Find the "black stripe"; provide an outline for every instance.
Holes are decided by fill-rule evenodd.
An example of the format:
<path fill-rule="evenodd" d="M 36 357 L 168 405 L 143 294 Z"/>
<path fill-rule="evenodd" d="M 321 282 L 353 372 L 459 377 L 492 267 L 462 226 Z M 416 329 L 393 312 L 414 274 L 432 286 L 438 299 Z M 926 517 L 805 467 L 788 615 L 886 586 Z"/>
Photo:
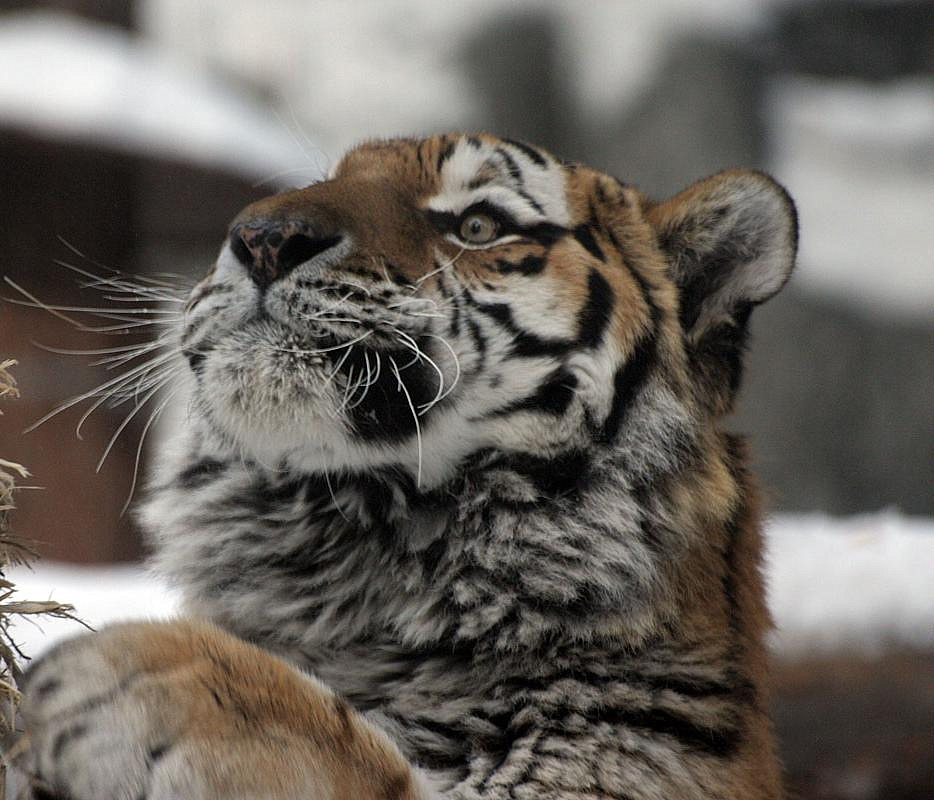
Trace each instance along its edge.
<path fill-rule="evenodd" d="M 595 192 L 597 200 L 602 207 L 609 203 L 609 198 L 607 194 L 602 180 L 597 180 L 595 184 Z M 599 217 L 597 216 L 592 199 L 590 203 L 591 215 L 595 218 Z"/>
<path fill-rule="evenodd" d="M 637 342 L 633 352 L 625 364 L 618 368 L 614 376 L 614 392 L 610 410 L 600 429 L 595 435 L 596 440 L 606 443 L 613 442 L 622 426 L 626 414 L 640 388 L 646 381 L 652 369 L 658 361 L 657 331 L 661 321 L 662 313 L 660 308 L 653 302 L 649 285 L 641 275 L 629 266 L 624 254 L 622 252 L 624 265 L 638 285 L 641 294 L 650 311 L 652 327 Z"/>
<path fill-rule="evenodd" d="M 520 411 L 536 411 L 556 416 L 564 414 L 574 398 L 577 385 L 577 378 L 562 366 L 549 375 L 534 393 L 482 416 L 482 418 L 505 416 Z"/>
<path fill-rule="evenodd" d="M 532 162 L 539 166 L 546 167 L 546 160 L 540 152 L 531 146 L 521 141 L 508 138 L 502 138 L 503 142 L 516 148 L 526 155 Z"/>
<path fill-rule="evenodd" d="M 593 232 L 589 225 L 582 224 L 573 229 L 573 236 L 589 253 L 601 262 L 605 262 L 606 257 L 602 249 L 594 237 Z"/>
<path fill-rule="evenodd" d="M 523 189 L 516 189 L 517 193 L 532 206 L 534 210 L 543 215 L 544 215 L 544 208 L 527 192 Z"/>
<path fill-rule="evenodd" d="M 467 188 L 471 190 L 475 190 L 480 188 L 491 183 L 493 179 L 486 177 L 475 177 L 468 183 Z"/>
<path fill-rule="evenodd" d="M 477 369 L 478 372 L 482 370 L 486 360 L 487 346 L 486 338 L 483 333 L 478 322 L 472 317 L 468 315 L 466 317 L 468 330 L 479 358 L 479 363 Z M 457 311 L 457 306 L 455 305 L 453 310 Z"/>
<path fill-rule="evenodd" d="M 216 294 L 224 294 L 233 291 L 234 286 L 224 283 L 215 283 L 200 288 L 196 287 L 189 298 L 186 310 L 188 312 L 192 311 L 196 306 L 209 296 Z"/>
<path fill-rule="evenodd" d="M 720 758 L 726 758 L 734 755 L 742 741 L 743 736 L 738 724 L 722 725 L 715 727 L 708 727 L 681 715 L 664 709 L 655 708 L 642 710 L 614 708 L 601 710 L 598 717 L 599 722 L 639 729 L 675 739 L 687 748 Z"/>
<path fill-rule="evenodd" d="M 507 682 L 508 692 L 513 697 L 522 693 L 543 693 L 551 690 L 556 682 L 570 680 L 605 689 L 617 684 L 624 684 L 653 693 L 667 691 L 694 699 L 716 698 L 744 703 L 749 701 L 750 682 L 728 671 L 722 681 L 682 674 L 667 674 L 659 675 L 647 674 L 636 670 L 613 668 L 609 671 L 597 671 L 585 665 L 578 668 L 569 667 L 560 669 L 543 676 L 512 678 Z"/>
<path fill-rule="evenodd" d="M 520 188 L 524 188 L 523 177 L 522 172 L 518 164 L 512 156 L 503 148 L 496 148 L 495 152 L 502 158 L 505 163 L 511 177 L 519 183 Z"/>
<path fill-rule="evenodd" d="M 519 230 L 522 235 L 535 240 L 546 246 L 550 246 L 568 234 L 568 230 L 556 224 L 546 222 L 542 222 Z"/>
<path fill-rule="evenodd" d="M 582 346 L 593 348 L 598 347 L 611 318 L 614 301 L 614 293 L 611 287 L 599 271 L 591 268 L 588 278 L 588 301 L 578 316 L 578 338 Z"/>
<path fill-rule="evenodd" d="M 438 156 L 437 160 L 436 169 L 439 174 L 442 170 L 444 163 L 450 158 L 454 151 L 455 147 L 455 143 L 451 140 L 445 138 L 444 144 Z"/>
<path fill-rule="evenodd" d="M 577 346 L 576 342 L 572 340 L 543 338 L 523 330 L 515 323 L 509 306 L 501 303 L 483 303 L 476 300 L 469 291 L 465 291 L 463 296 L 468 303 L 494 320 L 514 337 L 510 354 L 521 357 L 553 356 L 565 354 Z"/>
<path fill-rule="evenodd" d="M 521 262 L 517 263 L 510 262 L 503 259 L 497 259 L 495 263 L 498 271 L 502 274 L 519 273 L 526 276 L 538 274 L 542 272 L 546 265 L 546 259 L 542 256 L 538 256 L 530 254 L 524 257 Z"/>
<path fill-rule="evenodd" d="M 650 311 L 654 328 L 657 328 L 661 318 L 661 311 L 655 303 L 652 297 L 652 290 L 650 285 L 644 277 L 633 267 L 624 247 L 611 227 L 607 226 L 603 228 L 614 248 L 619 254 L 623 265 L 638 286 L 643 299 Z"/>
<path fill-rule="evenodd" d="M 450 301 L 451 315 L 448 329 L 451 336 L 456 338 L 460 336 L 461 327 L 460 323 L 461 319 L 461 313 L 460 298 L 449 289 L 444 272 L 440 271 L 437 275 L 437 286 L 442 296 L 446 301 Z"/>
<path fill-rule="evenodd" d="M 525 454 L 511 454 L 503 457 L 488 467 L 493 468 L 499 467 L 509 469 L 528 479 L 540 494 L 547 496 L 569 495 L 577 492 L 591 479 L 590 458 L 585 451 L 569 451 L 552 458 L 546 458 Z"/>
<path fill-rule="evenodd" d="M 412 289 L 412 284 L 405 276 L 399 266 L 389 261 L 384 261 L 383 265 L 387 274 L 389 275 L 391 281 L 395 284 L 408 289 Z"/>
<path fill-rule="evenodd" d="M 209 482 L 211 478 L 223 472 L 228 465 L 211 458 L 203 458 L 187 468 L 176 477 L 175 482 L 178 487 L 189 489 L 199 487 Z"/>
<path fill-rule="evenodd" d="M 639 390 L 645 382 L 657 360 L 657 342 L 653 332 L 640 339 L 634 351 L 626 363 L 617 369 L 614 378 L 614 390 L 610 411 L 595 437 L 599 441 L 606 443 L 614 442 L 623 424 L 625 417 Z"/>
<path fill-rule="evenodd" d="M 455 755 L 438 753 L 424 750 L 420 750 L 415 756 L 413 760 L 418 767 L 428 771 L 458 771 L 462 777 L 466 777 L 466 758 L 462 755 Z"/>
<path fill-rule="evenodd" d="M 28 796 L 33 800 L 66 800 L 65 795 L 53 793 L 45 787 L 33 780 L 34 785 L 30 787 L 31 794 Z M 35 776 L 40 780 L 41 780 L 41 776 Z"/>
<path fill-rule="evenodd" d="M 58 762 L 66 748 L 72 744 L 74 740 L 84 737 L 88 733 L 88 728 L 85 723 L 79 722 L 65 728 L 54 737 L 51 747 L 51 755 L 53 760 Z"/>
<path fill-rule="evenodd" d="M 639 709 L 599 707 L 583 713 L 596 724 L 604 723 L 613 726 L 623 726 L 656 735 L 666 736 L 676 740 L 687 749 L 718 758 L 727 758 L 734 755 L 742 742 L 744 737 L 739 721 L 723 722 L 711 727 L 669 710 L 660 708 Z M 560 737 L 568 736 L 560 723 L 566 716 L 582 714 L 579 708 L 540 708 L 549 720 L 523 726 L 529 729 L 541 726 L 542 731 L 549 731 Z M 511 737 L 513 741 L 530 731 L 514 729 Z"/>
<path fill-rule="evenodd" d="M 194 347 L 187 347 L 182 350 L 182 353 L 186 359 L 190 368 L 196 377 L 200 378 L 204 370 L 204 362 L 208 353 L 210 353 L 215 347 L 215 343 L 206 341 Z"/>

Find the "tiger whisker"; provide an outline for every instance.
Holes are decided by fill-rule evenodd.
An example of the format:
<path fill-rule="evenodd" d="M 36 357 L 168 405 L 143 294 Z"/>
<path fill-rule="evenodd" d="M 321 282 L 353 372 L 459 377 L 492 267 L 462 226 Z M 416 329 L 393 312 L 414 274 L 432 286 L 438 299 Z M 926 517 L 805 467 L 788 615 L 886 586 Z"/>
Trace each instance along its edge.
<path fill-rule="evenodd" d="M 415 289 L 420 288 L 423 283 L 429 278 L 445 270 L 454 265 L 459 258 L 467 251 L 467 248 L 462 247 L 459 252 L 448 261 L 440 265 L 434 270 L 427 273 L 415 281 Z"/>
<path fill-rule="evenodd" d="M 103 295 L 104 299 L 114 302 L 126 303 L 161 302 L 185 303 L 187 301 L 177 297 L 169 297 L 161 295 L 150 294 L 128 289 L 126 292 L 128 295 L 131 291 L 138 296 L 132 297 L 123 297 L 111 295 Z M 87 287 L 91 289 L 97 287 Z"/>
<path fill-rule="evenodd" d="M 172 289 L 178 289 L 177 285 L 159 280 L 153 276 L 147 276 L 121 271 L 103 264 L 89 257 L 61 236 L 56 236 L 60 243 L 81 259 L 107 272 L 120 276 L 125 276 L 131 280 Z M 161 273 L 175 278 L 180 283 L 185 283 L 188 287 L 192 285 L 189 281 L 181 276 L 168 273 Z M 64 266 L 80 271 L 76 266 L 64 264 Z M 83 273 L 93 277 L 97 277 L 90 273 Z"/>
<path fill-rule="evenodd" d="M 330 496 L 335 508 L 339 514 L 346 522 L 350 522 L 350 520 L 343 510 L 338 502 L 330 480 L 330 475 L 328 471 L 324 471 L 324 478 L 329 491 Z"/>
<path fill-rule="evenodd" d="M 46 304 L 36 300 L 28 302 L 12 298 L 5 298 L 5 301 L 15 305 L 40 309 L 56 315 L 78 328 L 82 327 L 81 323 L 76 322 L 65 316 L 65 312 L 76 313 L 85 313 L 107 319 L 130 322 L 137 321 L 131 318 L 127 319 L 126 315 L 157 315 L 179 320 L 183 316 L 176 311 L 153 309 L 123 309 L 116 311 L 109 309 L 95 307 L 63 306 Z M 28 295 L 22 288 L 18 286 L 6 276 L 5 280 L 16 289 Z"/>
<path fill-rule="evenodd" d="M 50 419 L 79 403 L 85 400 L 100 396 L 101 392 L 116 386 L 121 386 L 157 364 L 162 363 L 177 355 L 174 351 L 156 357 L 145 363 L 137 366 L 125 373 L 109 380 L 92 389 L 73 398 L 58 406 L 23 431 L 28 433 L 36 429 Z"/>
<path fill-rule="evenodd" d="M 43 344 L 34 340 L 30 340 L 31 344 L 38 348 L 51 353 L 65 355 L 91 356 L 96 355 L 105 355 L 117 353 L 124 353 L 151 345 L 152 342 L 118 346 L 118 347 L 87 349 L 78 350 L 65 348 L 60 348 Z M 104 362 L 96 362 L 97 365 Z"/>
<path fill-rule="evenodd" d="M 148 367 L 139 374 L 131 377 L 126 381 L 101 394 L 98 398 L 82 415 L 76 424 L 75 433 L 77 439 L 84 440 L 81 431 L 83 426 L 96 410 L 109 401 L 119 398 L 112 404 L 114 408 L 118 407 L 149 388 L 163 376 L 170 373 L 177 374 L 178 370 L 168 366 L 162 371 L 157 371 L 152 377 L 147 377 L 153 370 L 163 366 L 165 361 L 153 364 L 143 365 Z M 132 392 L 127 391 L 131 385 L 135 387 Z"/>
<path fill-rule="evenodd" d="M 447 340 L 439 335 L 431 334 L 426 334 L 429 338 L 433 338 L 438 340 L 447 348 L 451 355 L 455 366 L 455 375 L 450 385 L 432 405 L 443 400 L 453 391 L 460 379 L 461 375 L 461 368 L 459 359 L 453 348 Z"/>
<path fill-rule="evenodd" d="M 350 355 L 353 347 L 353 345 L 348 345 L 345 353 L 341 357 L 331 372 L 325 380 L 324 385 L 327 386 L 332 382 Z"/>
<path fill-rule="evenodd" d="M 91 362 L 90 366 L 106 365 L 107 370 L 112 370 L 124 365 L 142 356 L 170 345 L 167 340 L 173 337 L 161 336 L 144 345 L 142 345 L 134 352 L 128 353 L 121 356 L 117 355 L 107 358 Z"/>
<path fill-rule="evenodd" d="M 127 499 L 122 508 L 120 513 L 121 517 L 125 514 L 132 500 L 136 488 L 142 451 L 150 428 L 181 389 L 180 385 L 169 392 L 161 402 L 150 415 L 141 432 L 139 441 L 136 450 L 130 487 L 128 492 Z"/>
<path fill-rule="evenodd" d="M 252 184 L 252 188 L 256 189 L 265 184 L 275 181 L 279 178 L 298 173 L 308 173 L 310 168 L 306 165 L 277 171 L 259 180 Z M 315 167 L 317 170 L 317 165 Z"/>
<path fill-rule="evenodd" d="M 355 370 L 353 366 L 351 366 L 348 372 L 343 395 L 342 400 L 338 407 L 338 413 L 346 413 L 348 403 L 352 391 L 356 391 L 356 387 L 353 383 L 353 377 Z"/>
<path fill-rule="evenodd" d="M 110 439 L 102 455 L 95 468 L 95 472 L 99 472 L 113 448 L 120 435 L 126 428 L 137 414 L 148 402 L 168 381 L 174 377 L 174 373 L 170 372 L 140 399 L 131 411 L 127 414 Z"/>
<path fill-rule="evenodd" d="M 121 277 L 108 277 L 96 275 L 61 259 L 55 259 L 53 263 L 75 273 L 91 279 L 79 284 L 83 288 L 91 288 L 96 289 L 105 288 L 110 291 L 147 297 L 156 300 L 163 300 L 175 302 L 184 302 L 185 289 L 173 286 L 146 286 L 132 280 Z"/>
<path fill-rule="evenodd" d="M 393 327 L 399 341 L 414 352 L 417 361 L 424 360 L 434 369 L 439 378 L 439 384 L 437 393 L 433 400 L 419 406 L 419 415 L 423 414 L 437 403 L 440 399 L 443 393 L 445 381 L 444 375 L 442 371 L 435 361 L 428 356 L 418 345 L 416 341 L 409 335 L 397 328 Z"/>
<path fill-rule="evenodd" d="M 87 326 L 83 325 L 78 328 L 84 332 L 109 334 L 116 335 L 129 335 L 132 329 L 154 326 L 164 326 L 171 327 L 173 320 L 156 319 L 154 320 L 142 320 L 118 323 L 113 325 L 99 326 Z"/>
<path fill-rule="evenodd" d="M 274 346 L 267 348 L 277 352 L 293 353 L 299 355 L 316 355 L 334 351 L 346 347 L 351 346 L 359 342 L 364 340 L 374 333 L 368 329 L 365 333 L 349 342 L 345 342 L 340 344 L 325 348 L 320 348 L 312 350 L 293 348 L 278 347 Z"/>
<path fill-rule="evenodd" d="M 422 439 L 420 427 L 419 417 L 416 411 L 409 392 L 402 379 L 398 366 L 390 355 L 389 360 L 397 380 L 397 391 L 401 391 L 405 396 L 411 412 L 416 432 L 417 462 L 416 483 L 416 487 L 420 487 L 421 483 L 423 455 L 422 448 Z"/>
<path fill-rule="evenodd" d="M 379 376 L 379 367 L 380 361 L 378 352 L 374 351 L 374 355 L 377 361 L 377 367 L 374 373 L 371 369 L 368 351 L 364 351 L 364 358 L 366 366 L 366 378 L 359 388 L 363 388 L 359 399 L 348 406 L 346 410 L 351 411 L 360 405 L 366 397 L 370 388 L 375 384 Z"/>

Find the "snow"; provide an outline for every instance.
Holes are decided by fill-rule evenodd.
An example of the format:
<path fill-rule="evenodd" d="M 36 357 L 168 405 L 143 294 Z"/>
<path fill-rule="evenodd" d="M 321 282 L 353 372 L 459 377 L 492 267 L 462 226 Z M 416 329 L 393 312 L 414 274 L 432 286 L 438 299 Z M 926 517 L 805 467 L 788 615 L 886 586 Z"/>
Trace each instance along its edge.
<path fill-rule="evenodd" d="M 274 4 L 250 0 L 142 0 L 140 26 L 155 42 L 204 66 L 222 68 L 250 82 L 272 87 L 312 130 L 332 157 L 366 136 L 473 128 L 479 101 L 464 74 L 463 47 L 474 33 L 506 14 L 512 21 L 524 14 L 550 15 L 556 22 L 556 44 L 567 55 L 565 77 L 586 114 L 614 113 L 642 91 L 665 55 L 661 43 L 698 28 L 729 33 L 748 32 L 763 22 L 769 10 L 785 0 L 656 0 L 652 3 L 614 0 L 569 3 L 565 0 L 475 0 L 469 3 L 446 3 L 435 0 L 322 0 L 281 0 Z"/>
<path fill-rule="evenodd" d="M 154 153 L 224 167 L 239 174 L 263 179 L 280 172 L 289 172 L 292 184 L 320 177 L 324 169 L 313 146 L 274 112 L 265 112 L 217 80 L 172 61 L 167 54 L 116 29 L 93 25 L 64 15 L 37 13 L 4 16 L 0 29 L 0 120 L 45 133 L 115 146 L 122 149 Z"/>
<path fill-rule="evenodd" d="M 795 281 L 814 290 L 834 295 L 869 312 L 895 312 L 921 318 L 934 319 L 934 229 L 930 219 L 934 208 L 934 84 L 927 80 L 907 79 L 882 86 L 851 81 L 795 78 L 782 81 L 772 93 L 769 116 L 774 155 L 771 170 L 788 187 L 797 204 L 801 233 L 799 261 Z"/>
<path fill-rule="evenodd" d="M 850 649 L 871 654 L 890 644 L 934 647 L 934 519 L 912 518 L 890 511 L 865 516 L 836 518 L 820 515 L 777 515 L 767 523 L 769 600 L 778 626 L 772 638 L 773 650 L 782 659 L 795 659 L 807 654 Z M 21 568 L 10 572 L 22 598 L 34 600 L 52 599 L 74 604 L 81 619 L 96 628 L 117 620 L 162 618 L 173 615 L 179 598 L 139 566 L 88 567 L 40 562 L 33 571 Z M 13 629 L 25 652 L 36 656 L 57 640 L 83 630 L 77 623 L 65 620 L 47 620 L 38 625 L 19 621 Z"/>
<path fill-rule="evenodd" d="M 892 510 L 840 519 L 820 514 L 778 515 L 768 525 L 767 572 L 770 604 L 777 624 L 772 647 L 781 658 L 792 658 L 808 652 L 825 652 L 849 648 L 872 654 L 889 644 L 928 647 L 934 645 L 934 518 L 906 517 Z"/>
<path fill-rule="evenodd" d="M 178 601 L 177 595 L 159 582 L 140 565 L 111 566 L 81 566 L 57 562 L 39 561 L 31 568 L 19 567 L 9 570 L 7 576 L 17 587 L 17 598 L 34 601 L 53 600 L 73 605 L 77 616 L 88 626 L 97 629 L 108 623 L 124 620 L 165 618 L 173 614 Z M 28 656 L 37 656 L 54 643 L 84 630 L 80 623 L 72 620 L 47 618 L 21 618 L 11 626 L 13 638 Z"/>

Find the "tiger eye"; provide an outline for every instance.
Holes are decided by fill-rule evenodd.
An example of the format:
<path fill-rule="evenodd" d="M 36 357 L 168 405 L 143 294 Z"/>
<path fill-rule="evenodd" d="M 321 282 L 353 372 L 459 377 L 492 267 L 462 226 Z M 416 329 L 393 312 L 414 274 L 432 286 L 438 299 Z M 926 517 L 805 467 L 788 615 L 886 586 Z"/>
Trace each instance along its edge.
<path fill-rule="evenodd" d="M 494 219 L 487 214 L 477 213 L 471 213 L 463 219 L 460 227 L 459 236 L 464 241 L 473 244 L 482 244 L 490 242 L 497 236 L 497 225 Z"/>

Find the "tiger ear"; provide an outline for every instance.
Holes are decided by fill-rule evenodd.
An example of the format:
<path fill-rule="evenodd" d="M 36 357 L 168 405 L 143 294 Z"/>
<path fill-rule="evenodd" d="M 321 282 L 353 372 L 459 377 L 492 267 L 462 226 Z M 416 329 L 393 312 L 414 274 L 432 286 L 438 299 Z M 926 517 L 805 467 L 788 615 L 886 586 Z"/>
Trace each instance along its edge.
<path fill-rule="evenodd" d="M 739 384 L 748 319 L 752 308 L 773 296 L 787 281 L 793 268 L 797 242 L 797 224 L 794 204 L 783 188 L 768 176 L 757 172 L 730 170 L 701 181 L 667 201 L 647 208 L 645 213 L 657 232 L 658 243 L 668 258 L 670 274 L 680 291 L 680 320 L 685 333 L 688 354 L 716 411 L 728 411 Z"/>

